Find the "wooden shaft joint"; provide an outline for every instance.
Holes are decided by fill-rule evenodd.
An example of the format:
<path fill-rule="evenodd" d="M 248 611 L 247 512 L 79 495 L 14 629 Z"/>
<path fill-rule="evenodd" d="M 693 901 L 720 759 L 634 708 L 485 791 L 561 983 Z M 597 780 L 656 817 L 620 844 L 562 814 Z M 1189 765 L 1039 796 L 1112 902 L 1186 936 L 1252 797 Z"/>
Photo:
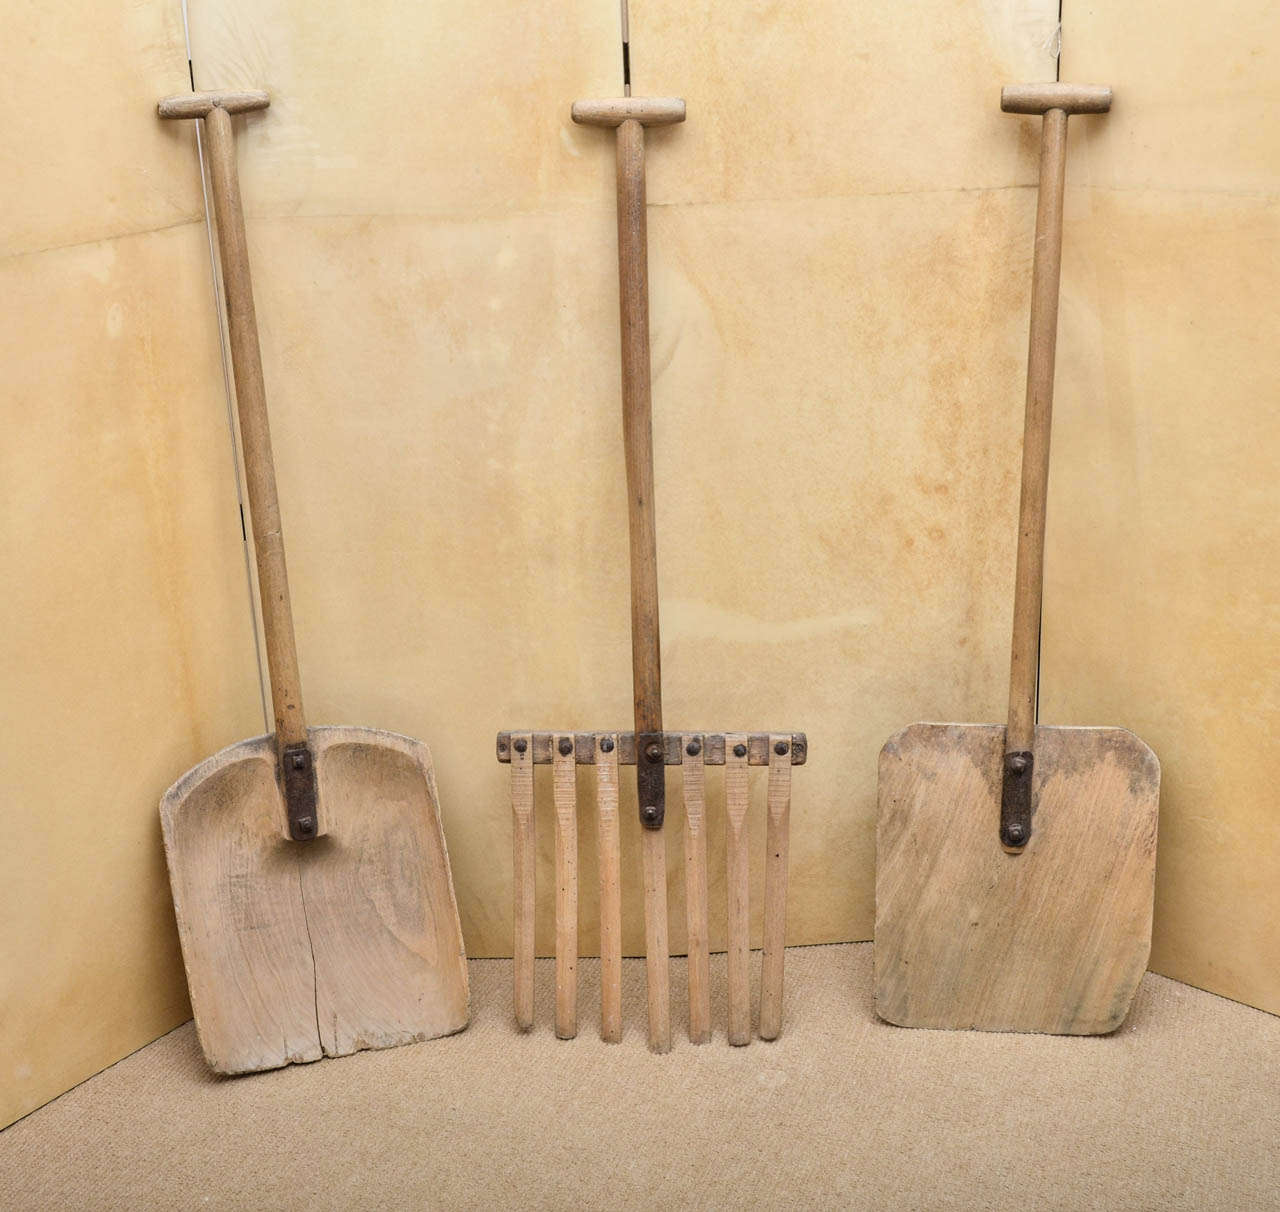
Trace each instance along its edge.
<path fill-rule="evenodd" d="M 166 119 L 192 119 L 205 118 L 213 109 L 221 109 L 231 114 L 243 113 L 267 108 L 270 103 L 269 93 L 262 90 L 219 90 L 176 95 L 161 100 L 156 108 L 159 116 Z"/>
<path fill-rule="evenodd" d="M 571 108 L 572 121 L 580 125 L 616 127 L 629 120 L 637 121 L 643 126 L 669 125 L 683 122 L 687 116 L 685 100 L 678 98 L 642 98 L 624 97 L 613 99 L 596 99 L 575 101 Z"/>
<path fill-rule="evenodd" d="M 1004 112 L 1020 114 L 1043 114 L 1054 109 L 1059 109 L 1068 114 L 1103 113 L 1110 109 L 1112 102 L 1112 90 L 1109 86 L 1069 84 L 1049 82 L 1004 86 L 1001 91 L 1001 107 Z"/>

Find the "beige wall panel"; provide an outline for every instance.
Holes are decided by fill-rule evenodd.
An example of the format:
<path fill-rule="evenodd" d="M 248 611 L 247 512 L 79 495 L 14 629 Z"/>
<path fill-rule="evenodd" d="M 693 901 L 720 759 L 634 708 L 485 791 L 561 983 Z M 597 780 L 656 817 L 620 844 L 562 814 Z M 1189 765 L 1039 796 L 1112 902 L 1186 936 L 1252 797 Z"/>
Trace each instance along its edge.
<path fill-rule="evenodd" d="M 1125 725 L 1144 737 L 1161 759 L 1163 774 L 1153 969 L 1271 1011 L 1280 1011 L 1280 829 L 1273 787 L 1280 760 L 1280 561 L 1275 455 L 1280 446 L 1280 413 L 1274 405 L 1274 324 L 1267 323 L 1280 277 L 1280 231 L 1275 200 L 1186 193 L 1072 191 L 1049 514 L 1042 717 L 1051 723 Z"/>
<path fill-rule="evenodd" d="M 1241 194 L 1280 192 L 1280 75 L 1274 63 L 1274 49 L 1280 42 L 1280 6 L 1269 0 L 1233 0 L 1220 4 L 1134 0 L 1118 3 L 1064 0 L 1063 79 L 1112 84 L 1115 91 L 1114 107 L 1102 124 L 1079 124 L 1093 133 L 1087 163 L 1088 179 L 1098 187 L 1178 189 Z M 1083 183 L 1081 158 L 1077 155 L 1073 177 Z"/>
<path fill-rule="evenodd" d="M 851 4 L 844 0 L 809 0 L 802 4 L 727 4 L 717 0 L 630 0 L 633 90 L 636 95 L 680 95 L 688 100 L 689 121 L 672 156 L 651 163 L 650 198 L 659 202 L 775 199 L 994 187 L 1035 180 L 1032 136 L 1012 134 L 998 106 L 1000 85 L 1023 79 L 1053 79 L 1057 0 L 990 0 L 961 4 L 914 0 L 890 4 Z"/>
<path fill-rule="evenodd" d="M 0 363 L 6 367 L 6 434 L 3 449 L 6 590 L 0 608 L 5 692 L 0 702 L 0 830 L 9 841 L 0 851 L 0 881 L 8 908 L 0 917 L 0 1124 L 30 1109 L 185 1019 L 189 1013 L 161 845 L 157 804 L 164 789 L 197 760 L 263 726 L 210 294 L 207 246 L 203 224 L 0 261 L 0 290 L 12 318 L 0 331 Z"/>
<path fill-rule="evenodd" d="M 252 151 L 244 157 L 242 185 L 251 209 L 279 215 L 408 214 L 463 217 L 517 212 L 592 196 L 574 155 L 581 133 L 568 122 L 568 107 L 578 89 L 616 91 L 621 64 L 619 6 L 604 0 L 559 0 L 554 4 L 532 4 L 525 0 L 430 0 L 412 5 L 378 0 L 356 6 L 316 5 L 305 0 L 188 0 L 195 79 L 198 88 L 263 87 L 273 94 L 270 112 L 248 119 L 254 132 Z"/>
<path fill-rule="evenodd" d="M 18 0 L 7 5 L 0 77 L 0 110 L 7 115 L 0 145 L 0 255 L 85 242 L 192 220 L 201 214 L 198 171 L 192 162 L 176 168 L 170 154 L 172 133 L 152 118 L 158 96 L 190 88 L 179 0 L 130 0 L 115 4 L 94 4 L 76 0 Z"/>

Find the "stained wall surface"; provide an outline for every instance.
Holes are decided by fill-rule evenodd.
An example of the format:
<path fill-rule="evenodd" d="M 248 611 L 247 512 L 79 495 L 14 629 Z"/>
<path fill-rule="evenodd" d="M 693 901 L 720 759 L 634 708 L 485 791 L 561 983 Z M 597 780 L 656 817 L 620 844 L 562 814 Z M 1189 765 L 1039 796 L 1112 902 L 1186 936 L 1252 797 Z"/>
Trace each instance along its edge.
<path fill-rule="evenodd" d="M 0 889 L 0 1125 L 40 1104 L 190 1016 L 158 828 L 158 799 L 172 781 L 200 758 L 243 735 L 263 730 L 198 173 L 187 131 L 164 129 L 153 115 L 157 97 L 189 87 L 180 11 L 166 6 L 21 6 L 0 49 L 0 83 L 9 117 L 0 145 L 0 285 L 5 434 L 0 453 L 5 591 L 0 600 L 0 788 Z"/>
<path fill-rule="evenodd" d="M 999 718 L 1002 707 L 1017 461 L 1034 140 L 998 113 L 1001 80 L 1051 75 L 1056 6 L 954 6 L 917 0 L 888 15 L 832 2 L 793 9 L 635 1 L 630 12 L 634 93 L 684 95 L 690 120 L 649 139 L 649 228 L 659 560 L 666 725 L 678 729 L 804 729 L 812 756 L 795 778 L 790 939 L 867 938 L 871 925 L 876 750 L 912 718 Z M 511 908 L 508 771 L 494 760 L 499 728 L 628 728 L 631 716 L 625 499 L 619 399 L 613 137 L 569 122 L 573 99 L 621 93 L 619 6 L 604 0 L 557 5 L 368 5 L 315 23 L 284 1 L 190 0 L 192 50 L 197 86 L 264 85 L 278 100 L 245 124 L 241 160 L 306 696 L 313 719 L 388 727 L 424 739 L 433 750 L 468 948 L 473 955 L 510 954 Z M 624 800 L 624 946 L 643 947 L 637 825 Z M 594 827 L 582 811 L 582 946 L 596 947 Z M 541 819 L 539 947 L 552 948 L 550 812 Z M 679 810 L 668 843 L 674 947 L 684 946 Z M 713 944 L 723 937 L 723 864 L 718 817 L 711 832 Z M 763 865 L 763 778 L 753 808 L 757 925 Z"/>
<path fill-rule="evenodd" d="M 812 756 L 794 779 L 790 942 L 867 938 L 872 926 L 876 755 L 884 739 L 912 720 L 999 721 L 1004 715 L 1037 144 L 1036 122 L 998 112 L 1001 82 L 1053 78 L 1057 0 L 790 6 L 632 0 L 633 91 L 686 96 L 690 120 L 649 139 L 649 224 L 659 556 L 667 726 L 806 730 Z M 571 100 L 621 91 L 620 28 L 614 0 L 323 7 L 282 0 L 188 0 L 196 86 L 268 87 L 272 108 L 240 121 L 240 158 L 306 699 L 312 722 L 378 725 L 424 739 L 433 751 L 469 953 L 509 954 L 511 901 L 508 779 L 492 748 L 499 728 L 626 728 L 631 717 L 626 524 L 619 400 L 612 138 L 568 121 Z M 154 806 L 165 786 L 201 756 L 264 728 L 193 132 L 152 120 L 154 98 L 188 87 L 180 4 L 157 0 L 99 14 L 71 1 L 15 22 L 53 61 L 8 41 L 0 85 L 25 124 L 0 142 L 7 387 L 5 640 L 3 878 L 14 904 L 0 925 L 0 1123 L 177 1023 L 187 1012 Z M 1259 134 L 1277 99 L 1260 47 L 1280 31 L 1260 0 L 1222 32 L 1186 7 L 1113 12 L 1067 0 L 1064 74 L 1114 83 L 1118 105 L 1107 119 L 1074 121 L 1046 594 L 1044 720 L 1132 726 L 1165 763 L 1155 965 L 1162 972 L 1277 1010 L 1275 822 L 1264 793 L 1275 759 L 1276 668 L 1275 489 L 1265 470 L 1276 441 L 1263 315 L 1276 278 L 1274 145 Z M 625 947 L 642 947 L 635 812 L 624 811 Z M 594 829 L 583 810 L 582 947 L 596 947 Z M 540 817 L 540 951 L 552 948 L 550 813 Z M 673 947 L 683 947 L 679 809 L 668 829 Z M 753 805 L 755 905 L 762 885 L 763 783 Z M 723 872 L 712 862 L 713 944 L 722 941 Z M 1209 99 L 1180 88 L 1215 53 Z M 56 104 L 20 106 L 38 85 Z"/>
<path fill-rule="evenodd" d="M 1072 120 L 1063 301 L 1049 520 L 1041 717 L 1056 723 L 1125 724 L 1143 737 L 1161 757 L 1163 779 L 1152 969 L 1280 1013 L 1280 813 L 1273 788 L 1280 763 L 1280 506 L 1275 469 L 1280 433 L 1276 383 L 1275 300 L 1280 271 L 1280 84 L 1265 50 L 1280 38 L 1280 10 L 1259 0 L 1218 10 L 1140 3 L 1118 6 L 1067 3 L 1062 77 L 1114 82 L 1116 104 L 1105 120 Z"/>

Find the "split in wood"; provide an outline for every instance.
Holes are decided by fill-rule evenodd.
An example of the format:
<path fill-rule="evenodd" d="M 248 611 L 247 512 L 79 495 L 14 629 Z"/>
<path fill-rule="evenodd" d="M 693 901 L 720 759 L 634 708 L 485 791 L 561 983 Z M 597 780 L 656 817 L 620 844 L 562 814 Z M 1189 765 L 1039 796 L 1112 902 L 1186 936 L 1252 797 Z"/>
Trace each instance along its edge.
<path fill-rule="evenodd" d="M 808 750 L 803 733 L 666 733 L 664 739 L 668 764 L 683 766 L 684 838 L 688 948 L 689 1038 L 695 1044 L 711 1038 L 705 784 L 703 774 L 706 764 L 725 765 L 728 988 L 728 1039 L 731 1044 L 748 1044 L 751 1040 L 748 834 L 749 766 L 768 766 L 764 939 L 759 1026 L 760 1038 L 775 1039 L 781 1030 L 792 765 L 803 764 Z M 621 879 L 619 817 L 619 765 L 635 763 L 634 733 L 503 732 L 498 735 L 498 759 L 511 764 L 514 858 L 514 991 L 516 1023 L 525 1032 L 533 1027 L 535 868 L 534 764 L 552 764 L 555 819 L 556 959 L 555 1031 L 559 1038 L 573 1038 L 577 1032 L 578 891 L 576 765 L 595 765 L 600 887 L 601 1038 L 609 1043 L 621 1040 Z M 646 921 L 646 953 L 662 961 L 651 965 L 648 986 L 649 1039 L 654 1050 L 665 1051 L 670 1047 L 669 988 L 667 980 L 665 835 L 662 830 L 643 830 L 646 903 L 656 903 L 662 911 Z"/>

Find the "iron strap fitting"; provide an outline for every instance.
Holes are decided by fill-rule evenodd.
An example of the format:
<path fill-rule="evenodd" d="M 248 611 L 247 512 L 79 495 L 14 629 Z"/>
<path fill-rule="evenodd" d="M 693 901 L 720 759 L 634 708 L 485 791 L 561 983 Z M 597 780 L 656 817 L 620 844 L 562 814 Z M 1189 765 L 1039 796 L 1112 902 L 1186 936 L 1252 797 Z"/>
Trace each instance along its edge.
<path fill-rule="evenodd" d="M 641 823 L 644 828 L 655 830 L 662 828 L 665 817 L 665 734 L 660 732 L 636 734 L 637 788 Z"/>
<path fill-rule="evenodd" d="M 313 755 L 307 742 L 299 742 L 285 747 L 281 756 L 282 776 L 290 838 L 295 841 L 308 841 L 317 837 L 317 786 Z"/>
<path fill-rule="evenodd" d="M 1011 850 L 1023 850 L 1031 838 L 1033 755 L 1032 751 L 1015 751 L 1004 754 L 999 837 L 1002 845 Z"/>

